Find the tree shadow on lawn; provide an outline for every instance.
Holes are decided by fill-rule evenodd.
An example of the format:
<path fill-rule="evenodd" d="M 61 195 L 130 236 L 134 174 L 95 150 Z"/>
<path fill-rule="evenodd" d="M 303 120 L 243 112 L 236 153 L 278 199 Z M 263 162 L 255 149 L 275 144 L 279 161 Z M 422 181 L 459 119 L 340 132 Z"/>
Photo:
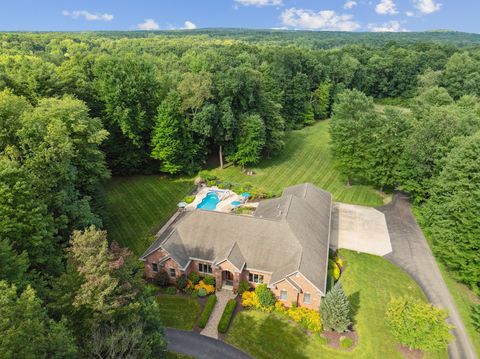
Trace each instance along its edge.
<path fill-rule="evenodd" d="M 357 322 L 356 317 L 359 311 L 360 307 L 360 291 L 356 291 L 349 296 L 348 297 L 350 304 L 352 323 L 352 325 L 356 325 Z"/>
<path fill-rule="evenodd" d="M 308 337 L 298 328 L 280 318 L 273 314 L 268 314 L 260 320 L 251 317 L 245 312 L 246 315 L 240 318 L 243 323 L 239 326 L 243 329 L 248 329 L 248 338 L 243 337 L 244 345 L 244 350 L 248 352 L 255 358 L 263 358 L 267 359 L 274 358 L 285 358 L 308 359 L 303 350 L 307 343 Z M 245 336 L 245 333 L 237 333 L 237 335 Z"/>

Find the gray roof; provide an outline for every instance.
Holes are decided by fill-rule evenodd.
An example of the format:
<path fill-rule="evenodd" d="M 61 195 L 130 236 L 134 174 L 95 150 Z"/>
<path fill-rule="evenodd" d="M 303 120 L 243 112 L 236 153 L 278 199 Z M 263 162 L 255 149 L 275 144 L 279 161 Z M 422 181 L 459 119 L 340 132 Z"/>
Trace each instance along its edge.
<path fill-rule="evenodd" d="M 198 258 L 218 263 L 227 259 L 240 270 L 245 267 L 271 273 L 270 285 L 275 283 L 298 271 L 322 292 L 325 293 L 327 269 L 332 197 L 330 193 L 322 190 L 310 184 L 302 184 L 284 189 L 283 197 L 261 201 L 253 216 L 243 216 L 219 212 L 198 210 L 184 212 L 169 226 L 145 252 L 141 259 L 161 247 L 166 250 L 174 260 L 184 267 L 191 258 Z"/>

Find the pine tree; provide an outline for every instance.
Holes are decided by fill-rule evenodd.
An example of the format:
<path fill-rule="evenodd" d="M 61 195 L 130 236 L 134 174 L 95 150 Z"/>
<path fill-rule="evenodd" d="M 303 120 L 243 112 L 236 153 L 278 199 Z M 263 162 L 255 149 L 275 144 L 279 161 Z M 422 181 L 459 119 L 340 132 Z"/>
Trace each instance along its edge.
<path fill-rule="evenodd" d="M 352 323 L 351 318 L 350 304 L 347 296 L 346 295 L 340 282 L 337 282 L 332 289 L 325 297 L 322 301 L 320 308 L 323 326 L 326 330 L 332 330 L 338 332 L 345 332 Z"/>

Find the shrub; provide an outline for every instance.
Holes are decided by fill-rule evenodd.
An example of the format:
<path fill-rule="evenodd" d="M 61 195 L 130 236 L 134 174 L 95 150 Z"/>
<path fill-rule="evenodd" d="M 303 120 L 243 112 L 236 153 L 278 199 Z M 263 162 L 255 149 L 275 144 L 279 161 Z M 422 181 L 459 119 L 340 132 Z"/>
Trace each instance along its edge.
<path fill-rule="evenodd" d="M 214 286 L 216 283 L 216 281 L 214 277 L 210 275 L 207 275 L 203 278 L 203 282 L 207 285 L 209 285 Z"/>
<path fill-rule="evenodd" d="M 206 284 L 202 279 L 198 284 L 194 286 L 194 289 L 198 291 L 201 289 L 206 290 L 204 291 L 208 294 L 214 293 L 215 291 L 215 287 L 212 285 L 210 285 Z"/>
<path fill-rule="evenodd" d="M 196 272 L 191 272 L 188 276 L 188 278 L 192 283 L 194 285 L 198 284 L 200 280 L 200 275 Z"/>
<path fill-rule="evenodd" d="M 276 299 L 274 295 L 271 291 L 267 286 L 266 284 L 261 284 L 256 287 L 255 292 L 258 299 L 258 302 L 260 306 L 266 309 L 274 306 Z"/>
<path fill-rule="evenodd" d="M 198 292 L 194 290 L 193 292 L 192 290 L 191 297 L 193 298 L 197 298 L 198 296 Z"/>
<path fill-rule="evenodd" d="M 206 289 L 202 287 L 202 289 L 201 287 L 198 291 L 198 296 L 200 297 L 204 297 L 208 294 L 207 293 Z"/>
<path fill-rule="evenodd" d="M 207 300 L 203 311 L 200 317 L 198 325 L 201 328 L 205 328 L 206 325 L 215 305 L 217 301 L 217 299 L 216 295 L 211 295 Z"/>
<path fill-rule="evenodd" d="M 335 261 L 331 259 L 329 259 L 328 262 L 328 274 L 332 276 L 336 282 L 340 277 L 341 273 L 341 272 L 339 267 Z"/>
<path fill-rule="evenodd" d="M 207 184 L 209 187 L 214 186 L 218 183 L 217 182 L 216 180 L 209 180 L 208 179 Z"/>
<path fill-rule="evenodd" d="M 199 177 L 200 177 L 205 181 L 210 181 L 218 179 L 216 178 L 218 177 L 214 175 L 207 171 L 202 171 L 199 173 Z"/>
<path fill-rule="evenodd" d="M 167 272 L 162 270 L 163 271 L 159 271 L 155 276 L 154 281 L 158 286 L 164 287 L 168 285 L 169 281 L 169 277 Z"/>
<path fill-rule="evenodd" d="M 285 306 L 281 301 L 277 301 L 275 304 L 274 309 L 274 311 L 280 314 L 286 314 L 288 310 Z"/>
<path fill-rule="evenodd" d="M 241 303 L 243 307 L 248 308 L 255 308 L 259 307 L 258 298 L 256 293 L 252 291 L 246 291 L 242 293 L 242 301 Z"/>
<path fill-rule="evenodd" d="M 397 341 L 411 349 L 418 349 L 426 351 L 442 351 L 447 348 L 449 342 L 452 338 L 449 331 L 452 327 L 446 324 L 447 312 L 427 303 L 409 297 L 393 298 L 388 306 L 386 314 L 386 322 Z"/>
<path fill-rule="evenodd" d="M 323 345 L 327 345 L 328 343 L 328 339 L 319 333 L 317 333 L 316 336 L 316 338 L 319 343 L 319 344 Z"/>
<path fill-rule="evenodd" d="M 477 305 L 472 305 L 472 311 L 471 316 L 473 325 L 476 331 L 480 332 L 480 304 L 475 304 Z"/>
<path fill-rule="evenodd" d="M 227 303 L 217 328 L 219 333 L 226 333 L 227 330 L 229 325 L 234 311 L 237 303 L 234 299 L 230 299 Z"/>
<path fill-rule="evenodd" d="M 341 270 L 342 270 L 344 265 L 343 261 L 340 257 L 336 257 L 335 262 L 339 268 Z"/>
<path fill-rule="evenodd" d="M 351 314 L 349 301 L 340 282 L 337 282 L 332 289 L 325 297 L 322 301 L 320 307 L 321 316 L 324 328 L 328 330 L 333 330 L 337 332 L 345 332 L 351 324 Z"/>
<path fill-rule="evenodd" d="M 241 296 L 246 290 L 247 292 L 250 288 L 250 284 L 249 282 L 245 280 L 241 280 L 239 284 L 238 292 Z"/>
<path fill-rule="evenodd" d="M 182 275 L 178 277 L 176 281 L 177 287 L 179 289 L 183 291 L 187 287 L 188 281 L 188 280 L 185 274 L 182 274 Z"/>
<path fill-rule="evenodd" d="M 318 311 L 304 307 L 291 307 L 287 312 L 288 316 L 293 320 L 304 328 L 313 332 L 320 332 L 322 329 L 322 325 L 320 313 Z"/>
<path fill-rule="evenodd" d="M 341 336 L 340 339 L 340 348 L 345 349 L 351 348 L 353 345 L 354 344 L 353 339 L 349 338 L 350 337 Z"/>
<path fill-rule="evenodd" d="M 188 196 L 184 197 L 184 202 L 186 202 L 188 204 L 192 203 L 195 200 L 195 196 L 193 195 Z"/>
<path fill-rule="evenodd" d="M 177 288 L 173 287 L 168 287 L 166 290 L 166 294 L 173 295 L 177 294 Z"/>

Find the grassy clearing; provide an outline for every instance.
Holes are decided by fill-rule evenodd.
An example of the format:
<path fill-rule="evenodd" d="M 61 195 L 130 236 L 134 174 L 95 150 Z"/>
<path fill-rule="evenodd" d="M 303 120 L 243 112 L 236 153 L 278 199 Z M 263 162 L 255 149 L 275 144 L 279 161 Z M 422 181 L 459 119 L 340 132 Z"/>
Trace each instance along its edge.
<path fill-rule="evenodd" d="M 197 300 L 190 297 L 174 295 L 161 295 L 158 299 L 163 324 L 167 327 L 186 330 L 192 330 L 195 324 L 197 318 L 201 310 L 201 307 Z"/>
<path fill-rule="evenodd" d="M 193 187 L 193 181 L 189 179 L 170 179 L 160 176 L 134 176 L 112 178 L 107 187 L 107 207 L 109 215 L 109 220 L 107 227 L 110 239 L 115 240 L 121 245 L 130 248 L 135 254 L 140 255 L 153 241 L 148 237 L 156 232 L 168 219 L 176 209 L 177 204 Z"/>
<path fill-rule="evenodd" d="M 179 353 L 169 352 L 167 352 L 166 355 L 166 359 L 192 359 L 194 358 L 187 355 Z"/>
<path fill-rule="evenodd" d="M 305 182 L 312 183 L 331 192 L 335 200 L 349 203 L 374 206 L 383 204 L 382 198 L 372 187 L 363 185 L 346 186 L 346 182 L 335 167 L 329 144 L 330 138 L 328 130 L 329 122 L 323 121 L 301 130 L 293 131 L 287 134 L 285 149 L 277 157 L 262 162 L 253 169 L 257 175 L 249 176 L 242 173 L 240 168 L 233 166 L 222 169 L 216 169 L 211 171 L 220 178 L 227 181 L 241 183 L 249 183 L 267 190 L 280 192 L 287 186 Z"/>
<path fill-rule="evenodd" d="M 359 254 L 350 251 L 342 250 L 341 255 L 345 260 L 347 266 L 341 280 L 352 303 L 356 309 L 355 319 L 357 332 L 359 336 L 358 346 L 354 350 L 344 352 L 325 346 L 317 336 L 308 336 L 297 326 L 275 315 L 254 311 L 246 311 L 239 313 L 233 322 L 226 338 L 227 342 L 244 350 L 256 358 L 368 358 L 403 358 L 397 349 L 397 345 L 385 324 L 384 315 L 387 305 L 392 297 L 407 295 L 425 300 L 425 296 L 419 287 L 406 273 L 383 258 L 365 254 Z M 428 353 L 424 358 L 447 358 L 449 354 L 445 353 Z"/>

